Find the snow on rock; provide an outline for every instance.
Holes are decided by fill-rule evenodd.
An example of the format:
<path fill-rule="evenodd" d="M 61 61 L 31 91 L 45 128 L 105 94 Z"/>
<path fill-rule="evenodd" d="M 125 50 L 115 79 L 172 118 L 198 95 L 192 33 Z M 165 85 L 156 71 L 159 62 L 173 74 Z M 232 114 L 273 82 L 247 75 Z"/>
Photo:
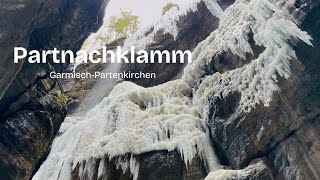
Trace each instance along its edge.
<path fill-rule="evenodd" d="M 57 136 L 60 136 L 61 135 L 69 129 L 83 119 L 80 117 L 72 117 L 68 116 L 68 118 L 67 116 L 61 125 L 58 134 L 57 132 Z"/>
<path fill-rule="evenodd" d="M 229 170 L 222 169 L 212 172 L 210 172 L 205 179 L 206 180 L 232 180 L 237 178 L 238 174 L 238 170 Z"/>

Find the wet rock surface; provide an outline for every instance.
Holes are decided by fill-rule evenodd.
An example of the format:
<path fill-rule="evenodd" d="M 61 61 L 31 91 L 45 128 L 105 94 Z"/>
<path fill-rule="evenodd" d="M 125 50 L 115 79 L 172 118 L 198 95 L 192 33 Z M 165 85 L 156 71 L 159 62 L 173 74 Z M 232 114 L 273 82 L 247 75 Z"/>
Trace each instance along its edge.
<path fill-rule="evenodd" d="M 59 129 L 66 115 L 65 104 L 63 96 L 58 94 L 48 94 L 48 95 L 35 99 L 30 102 L 21 110 L 13 114 L 0 124 L 0 154 L 1 158 L 0 163 L 0 169 L 1 179 L 29 179 L 34 172 L 45 158 L 49 151 L 52 141 Z"/>
<path fill-rule="evenodd" d="M 280 143 L 274 150 L 269 153 L 267 157 L 274 172 L 275 179 L 320 179 L 320 157 L 319 153 L 320 147 L 320 131 L 319 133 L 320 123 L 319 118 L 307 124 L 303 126 L 293 134 Z"/>

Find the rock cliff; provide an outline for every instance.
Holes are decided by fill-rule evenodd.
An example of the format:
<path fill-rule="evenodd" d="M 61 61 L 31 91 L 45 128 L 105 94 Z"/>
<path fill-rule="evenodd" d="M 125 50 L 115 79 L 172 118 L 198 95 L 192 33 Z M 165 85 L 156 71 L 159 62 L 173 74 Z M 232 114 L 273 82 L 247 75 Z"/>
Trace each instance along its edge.
<path fill-rule="evenodd" d="M 18 64 L 13 64 L 13 48 L 19 46 L 29 49 L 40 50 L 57 48 L 60 49 L 69 49 L 75 51 L 79 49 L 85 39 L 101 25 L 103 17 L 105 4 L 108 3 L 104 0 L 78 0 L 74 1 L 62 0 L 55 1 L 33 0 L 17 0 L 12 1 L 0 1 L 0 74 L 0 127 L 1 131 L 0 136 L 0 153 L 1 157 L 0 164 L 0 169 L 1 179 L 29 179 L 45 158 L 49 151 L 52 141 L 59 129 L 66 115 L 66 111 L 65 107 L 66 99 L 63 95 L 50 92 L 54 87 L 56 82 L 48 77 L 48 73 L 53 70 L 46 64 L 32 64 L 22 61 Z M 55 71 L 64 71 L 66 65 L 59 64 L 54 66 Z"/>

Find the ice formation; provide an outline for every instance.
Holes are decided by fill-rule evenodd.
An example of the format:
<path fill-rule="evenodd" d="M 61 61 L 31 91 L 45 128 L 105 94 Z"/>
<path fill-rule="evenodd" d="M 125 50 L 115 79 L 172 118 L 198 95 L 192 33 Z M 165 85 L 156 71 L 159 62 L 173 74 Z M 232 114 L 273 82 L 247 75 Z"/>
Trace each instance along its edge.
<path fill-rule="evenodd" d="M 249 172 L 240 170 L 219 170 L 219 163 L 216 158 L 209 137 L 206 123 L 210 97 L 226 97 L 231 93 L 237 91 L 241 93 L 240 111 L 248 112 L 260 102 L 267 106 L 271 100 L 273 93 L 278 90 L 277 77 L 289 78 L 290 74 L 290 60 L 296 58 L 294 51 L 290 44 L 292 40 L 299 39 L 311 45 L 310 38 L 307 33 L 300 30 L 292 17 L 286 9 L 290 4 L 280 3 L 276 0 L 238 0 L 223 13 L 221 13 L 216 1 L 205 0 L 206 4 L 211 11 L 221 18 L 219 28 L 197 46 L 193 53 L 194 62 L 186 67 L 182 79 L 168 82 L 155 87 L 145 88 L 129 82 L 123 82 L 114 87 L 111 93 L 82 120 L 71 127 L 63 128 L 65 132 L 55 139 L 50 153 L 47 159 L 33 178 L 34 180 L 43 179 L 70 179 L 71 171 L 80 163 L 79 176 L 92 172 L 94 165 L 91 158 L 115 158 L 130 154 L 131 159 L 124 159 L 118 158 L 118 164 L 124 171 L 129 169 L 136 180 L 140 166 L 133 156 L 146 152 L 161 150 L 177 150 L 186 164 L 190 163 L 195 156 L 201 157 L 210 173 L 206 179 L 228 179 L 239 176 L 239 172 Z M 265 47 L 264 51 L 254 60 L 242 67 L 222 73 L 206 74 L 205 69 L 213 57 L 227 50 L 243 59 L 246 53 L 253 53 L 247 37 L 251 31 L 256 45 Z M 177 30 L 174 23 L 178 18 L 176 12 L 172 11 L 172 15 L 168 15 L 154 27 L 154 31 L 145 36 L 143 31 L 125 42 L 144 48 L 147 44 L 152 42 L 153 32 L 168 27 L 165 31 L 177 36 Z M 105 161 L 100 161 L 98 175 L 102 177 L 104 168 Z M 191 10 L 195 11 L 196 3 L 191 5 Z M 181 11 L 182 15 L 189 11 Z"/>

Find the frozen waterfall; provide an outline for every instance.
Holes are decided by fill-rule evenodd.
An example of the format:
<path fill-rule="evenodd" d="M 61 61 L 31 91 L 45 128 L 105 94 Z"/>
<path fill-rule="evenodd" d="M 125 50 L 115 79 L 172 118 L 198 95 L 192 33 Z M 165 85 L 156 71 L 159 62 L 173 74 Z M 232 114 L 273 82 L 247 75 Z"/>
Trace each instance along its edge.
<path fill-rule="evenodd" d="M 290 74 L 290 61 L 296 57 L 290 42 L 299 39 L 310 45 L 311 38 L 307 33 L 300 30 L 294 19 L 287 9 L 290 4 L 279 3 L 280 0 L 238 0 L 223 12 L 216 0 L 204 0 L 209 10 L 220 19 L 219 28 L 198 45 L 193 53 L 193 63 L 187 65 L 182 79 L 172 81 L 153 87 L 145 88 L 130 82 L 123 82 L 115 86 L 109 96 L 88 113 L 86 117 L 65 130 L 63 134 L 55 139 L 50 154 L 32 180 L 53 179 L 70 179 L 72 170 L 80 163 L 80 175 L 93 170 L 91 158 L 113 158 L 131 154 L 131 158 L 117 162 L 123 170 L 129 169 L 134 179 L 138 177 L 139 165 L 133 156 L 152 151 L 165 150 L 170 151 L 177 149 L 187 166 L 196 155 L 203 160 L 208 172 L 211 172 L 206 179 L 230 179 L 245 174 L 247 170 L 225 170 L 221 169 L 210 140 L 206 119 L 209 109 L 210 97 L 225 97 L 236 91 L 241 93 L 240 110 L 247 113 L 258 104 L 263 103 L 266 107 L 270 103 L 273 93 L 279 90 L 277 83 L 277 77 L 289 78 Z M 244 66 L 224 73 L 205 74 L 205 70 L 214 56 L 229 51 L 244 59 L 246 53 L 253 53 L 248 38 L 249 33 L 253 34 L 255 44 L 265 48 L 258 58 L 253 60 Z M 127 40 L 125 44 L 144 48 L 153 40 L 156 30 L 162 29 L 176 37 L 178 29 L 175 25 L 180 16 L 191 11 L 196 11 L 198 0 L 178 12 L 173 11 L 155 24 L 153 32 L 145 36 L 145 31 L 141 31 Z M 103 175 L 103 166 L 109 162 L 100 161 L 98 177 Z"/>

